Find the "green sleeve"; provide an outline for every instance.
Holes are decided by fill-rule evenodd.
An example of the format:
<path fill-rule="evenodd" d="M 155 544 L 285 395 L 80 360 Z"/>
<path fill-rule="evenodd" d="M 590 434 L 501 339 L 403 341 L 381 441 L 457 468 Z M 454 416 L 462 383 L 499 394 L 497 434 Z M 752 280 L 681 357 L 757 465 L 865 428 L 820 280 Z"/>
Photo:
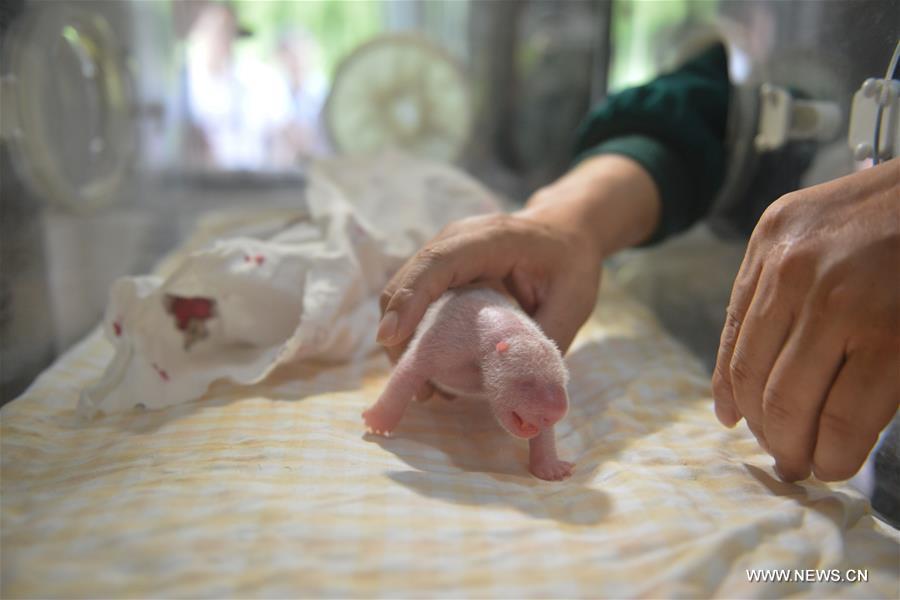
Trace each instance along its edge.
<path fill-rule="evenodd" d="M 612 95 L 592 110 L 577 131 L 576 152 L 578 161 L 593 155 L 610 153 L 628 156 L 643 166 L 655 181 L 660 191 L 662 206 L 660 222 L 656 231 L 646 243 L 650 244 L 688 228 L 707 214 L 724 177 L 726 163 L 724 142 L 730 90 L 725 48 L 718 43 L 673 72 L 665 74 L 646 84 Z"/>

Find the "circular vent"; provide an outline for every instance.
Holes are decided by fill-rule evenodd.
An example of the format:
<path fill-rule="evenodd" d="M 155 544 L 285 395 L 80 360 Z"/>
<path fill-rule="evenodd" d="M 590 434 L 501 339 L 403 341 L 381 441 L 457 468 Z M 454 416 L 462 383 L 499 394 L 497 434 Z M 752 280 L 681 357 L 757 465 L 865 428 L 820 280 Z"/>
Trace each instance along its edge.
<path fill-rule="evenodd" d="M 423 38 L 410 35 L 386 35 L 364 44 L 351 53 L 339 66 L 325 108 L 325 123 L 335 149 L 344 154 L 369 153 L 388 148 L 397 148 L 419 156 L 450 162 L 459 158 L 469 137 L 472 115 L 468 88 L 461 68 L 448 54 Z"/>

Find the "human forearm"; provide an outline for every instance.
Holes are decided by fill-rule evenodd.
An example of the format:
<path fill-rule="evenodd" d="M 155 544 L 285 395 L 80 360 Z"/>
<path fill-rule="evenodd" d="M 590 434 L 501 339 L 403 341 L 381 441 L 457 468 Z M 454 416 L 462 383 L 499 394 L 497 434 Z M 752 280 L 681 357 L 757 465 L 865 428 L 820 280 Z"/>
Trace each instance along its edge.
<path fill-rule="evenodd" d="M 491 214 L 468 218 L 451 224 L 427 244 L 396 273 L 382 294 L 381 305 L 384 316 L 378 331 L 378 340 L 398 357 L 430 304 L 449 288 L 476 282 L 501 282 L 563 352 L 593 309 L 600 278 L 602 258 L 620 249 L 646 240 L 656 228 L 660 210 L 659 194 L 649 174 L 632 159 L 609 154 L 587 159 L 569 173 L 534 195 L 525 208 L 513 214 Z"/>
<path fill-rule="evenodd" d="M 621 155 L 605 154 L 586 159 L 575 168 L 552 184 L 536 192 L 520 212 L 521 216 L 552 225 L 581 239 L 599 261 L 623 248 L 641 243 L 650 237 L 658 224 L 661 208 L 659 191 L 649 173 L 636 161 Z"/>

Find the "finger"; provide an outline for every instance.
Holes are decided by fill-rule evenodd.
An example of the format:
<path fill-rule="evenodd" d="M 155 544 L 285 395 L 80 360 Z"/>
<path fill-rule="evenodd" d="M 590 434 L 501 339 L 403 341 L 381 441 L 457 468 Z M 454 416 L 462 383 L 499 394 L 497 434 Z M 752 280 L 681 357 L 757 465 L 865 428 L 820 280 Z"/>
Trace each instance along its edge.
<path fill-rule="evenodd" d="M 389 346 L 403 342 L 412 334 L 430 304 L 448 289 L 481 279 L 502 279 L 514 264 L 515 253 L 507 251 L 503 239 L 481 234 L 466 235 L 462 234 L 422 249 L 404 268 L 395 290 L 385 305 L 385 312 L 379 327 L 377 339 L 381 344 Z"/>
<path fill-rule="evenodd" d="M 385 352 L 388 356 L 392 364 L 397 364 L 403 354 L 408 346 L 408 341 L 407 343 L 403 343 L 393 346 L 385 346 L 384 349 Z"/>
<path fill-rule="evenodd" d="M 555 341 L 561 353 L 565 354 L 578 331 L 590 315 L 594 308 L 599 281 L 599 274 L 591 276 L 570 275 L 564 279 L 553 281 L 547 291 L 547 296 L 541 303 L 533 318 L 549 338 Z"/>
<path fill-rule="evenodd" d="M 808 311 L 791 333 L 773 368 L 763 394 L 763 413 L 764 433 L 779 474 L 786 481 L 797 481 L 809 476 L 821 408 L 843 360 L 844 342 L 823 318 L 814 316 L 812 311 Z"/>
<path fill-rule="evenodd" d="M 764 434 L 762 423 L 757 422 L 747 419 L 745 421 L 748 428 L 751 432 L 760 446 L 765 452 L 770 453 L 770 449 Z"/>
<path fill-rule="evenodd" d="M 521 309 L 529 315 L 533 316 L 538 307 L 538 302 L 537 291 L 534 285 L 533 279 L 521 269 L 514 268 L 504 280 L 502 284 L 507 293 L 513 296 L 518 303 Z"/>
<path fill-rule="evenodd" d="M 858 471 L 876 442 L 880 433 L 890 422 L 896 413 L 900 399 L 900 372 L 897 368 L 897 352 L 885 351 L 860 351 L 849 356 L 841 369 L 830 390 L 818 421 L 818 433 L 812 460 L 813 471 L 817 478 L 824 481 L 836 481 L 850 478 Z"/>
<path fill-rule="evenodd" d="M 402 275 L 402 268 L 392 279 L 385 288 L 382 293 L 379 300 L 380 304 L 381 318 L 376 333 L 376 343 L 380 342 L 380 338 L 384 335 L 382 330 L 391 327 L 390 323 L 385 324 L 384 319 L 385 311 L 399 284 L 397 280 Z M 392 345 L 382 345 L 383 349 L 388 356 L 392 364 L 396 364 L 407 348 L 411 338 L 407 338 L 405 341 Z"/>
<path fill-rule="evenodd" d="M 762 405 L 764 390 L 771 371 L 788 337 L 792 322 L 791 302 L 780 292 L 782 288 L 775 277 L 768 277 L 768 270 L 764 267 L 750 306 L 741 325 L 737 330 L 738 334 L 728 368 L 733 402 L 738 411 L 748 422 L 753 424 L 762 437 L 760 441 L 765 449 L 768 445 L 765 436 Z"/>
<path fill-rule="evenodd" d="M 723 425 L 731 428 L 743 417 L 735 403 L 732 388 L 730 368 L 734 348 L 739 336 L 741 324 L 753 298 L 760 272 L 748 249 L 737 276 L 732 291 L 721 336 L 712 382 L 712 389 L 716 416 Z"/>
<path fill-rule="evenodd" d="M 740 323 L 732 313 L 728 311 L 720 339 L 720 343 L 712 379 L 712 388 L 715 414 L 718 420 L 727 427 L 732 427 L 743 418 L 734 401 L 731 383 L 730 365 L 734 346 L 737 340 L 740 329 Z"/>

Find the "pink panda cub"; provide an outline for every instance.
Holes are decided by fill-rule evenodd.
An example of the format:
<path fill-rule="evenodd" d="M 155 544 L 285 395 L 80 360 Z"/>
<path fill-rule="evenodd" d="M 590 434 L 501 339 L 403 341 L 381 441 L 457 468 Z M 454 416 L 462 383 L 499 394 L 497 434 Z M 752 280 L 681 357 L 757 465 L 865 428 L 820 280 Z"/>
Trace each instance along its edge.
<path fill-rule="evenodd" d="M 370 432 L 387 435 L 397 426 L 409 402 L 420 388 L 429 382 L 443 395 L 472 397 L 486 400 L 499 424 L 512 436 L 529 440 L 530 452 L 529 467 L 532 474 L 544 480 L 561 480 L 571 476 L 573 464 L 557 458 L 554 425 L 565 416 L 568 406 L 567 392 L 568 374 L 558 347 L 538 328 L 537 324 L 502 294 L 486 288 L 461 288 L 446 292 L 428 308 L 409 345 L 397 364 L 385 389 L 375 404 L 362 414 Z"/>

